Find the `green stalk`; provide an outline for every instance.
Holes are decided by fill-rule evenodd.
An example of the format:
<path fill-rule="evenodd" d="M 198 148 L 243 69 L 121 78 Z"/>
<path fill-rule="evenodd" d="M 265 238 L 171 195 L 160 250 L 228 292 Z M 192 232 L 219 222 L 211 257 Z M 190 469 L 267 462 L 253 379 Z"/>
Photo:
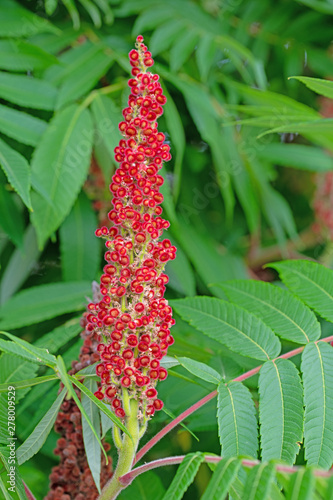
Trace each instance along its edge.
<path fill-rule="evenodd" d="M 118 478 L 131 471 L 133 462 L 140 438 L 139 435 L 138 406 L 138 402 L 132 398 L 129 402 L 130 410 L 130 414 L 126 417 L 125 424 L 132 437 L 132 440 L 128 435 L 124 434 L 121 448 L 117 450 L 119 451 L 117 467 L 110 481 L 104 487 L 98 500 L 114 500 L 125 486 L 120 483 Z"/>

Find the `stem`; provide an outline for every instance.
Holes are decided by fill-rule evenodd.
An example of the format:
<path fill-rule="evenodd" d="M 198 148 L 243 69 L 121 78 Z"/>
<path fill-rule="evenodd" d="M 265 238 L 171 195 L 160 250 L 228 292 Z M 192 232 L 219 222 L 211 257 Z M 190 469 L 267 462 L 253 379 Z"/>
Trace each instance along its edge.
<path fill-rule="evenodd" d="M 133 463 L 133 465 L 139 461 L 155 444 L 182 421 L 187 417 L 197 410 L 203 406 L 217 395 L 217 390 L 215 390 L 197 402 L 189 408 L 182 413 L 175 419 L 166 426 L 159 432 L 149 441 L 143 446 L 137 454 Z M 240 382 L 247 379 L 251 377 L 259 372 L 262 365 L 254 368 L 238 377 L 231 380 L 234 381 L 238 381 Z M 302 346 L 279 356 L 274 359 L 281 359 L 279 358 L 287 359 L 295 356 L 299 354 L 304 350 L 305 346 Z M 322 341 L 323 342 L 333 342 L 333 336 L 330 336 L 325 338 L 317 340 L 315 343 Z"/>
<path fill-rule="evenodd" d="M 126 418 L 125 424 L 132 437 L 132 439 L 124 433 L 121 449 L 119 451 L 117 467 L 112 477 L 104 487 L 98 500 L 115 500 L 124 487 L 123 483 L 120 483 L 119 478 L 129 472 L 132 466 L 139 440 L 138 402 L 133 399 L 130 402 L 130 413 Z"/>
<path fill-rule="evenodd" d="M 36 500 L 34 496 L 24 481 L 22 481 L 23 483 L 24 488 L 26 495 L 28 499 L 29 500 Z"/>
<path fill-rule="evenodd" d="M 141 466 L 129 472 L 120 478 L 119 480 L 124 487 L 130 485 L 133 480 L 138 476 L 147 471 L 156 468 L 169 465 L 180 464 L 185 457 L 185 455 L 179 456 L 169 457 L 152 461 Z M 302 467 L 296 466 L 275 465 L 276 470 L 281 472 L 292 473 L 296 473 Z M 259 464 L 261 462 L 259 460 L 255 460 L 243 459 L 241 464 L 245 467 L 251 468 Z M 205 455 L 204 461 L 208 463 L 217 463 L 223 459 L 223 457 Z M 313 472 L 315 476 L 324 477 L 332 477 L 332 471 L 318 470 L 314 470 Z"/>

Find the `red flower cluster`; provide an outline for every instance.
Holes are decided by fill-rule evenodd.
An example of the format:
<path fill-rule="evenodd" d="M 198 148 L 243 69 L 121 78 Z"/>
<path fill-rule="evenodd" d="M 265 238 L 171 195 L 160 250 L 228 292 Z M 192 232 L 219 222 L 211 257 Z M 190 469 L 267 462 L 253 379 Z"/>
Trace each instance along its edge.
<path fill-rule="evenodd" d="M 163 272 L 166 262 L 175 258 L 176 249 L 168 239 L 158 241 L 164 230 L 169 227 L 169 222 L 161 218 L 163 197 L 159 190 L 164 178 L 157 174 L 163 163 L 171 158 L 169 145 L 164 143 L 165 135 L 158 132 L 156 119 L 162 114 L 166 100 L 157 76 L 146 70 L 153 64 L 153 60 L 140 35 L 136 44 L 137 50 L 132 50 L 129 55 L 133 78 L 128 81 L 131 91 L 127 108 L 123 110 L 124 121 L 120 123 L 119 128 L 124 137 L 115 149 L 115 160 L 121 164 L 113 176 L 110 188 L 113 198 L 112 202 L 113 208 L 108 214 L 113 226 L 109 229 L 103 226 L 96 231 L 97 236 L 105 238 L 107 250 L 105 254 L 106 265 L 100 281 L 100 291 L 104 298 L 97 303 L 89 304 L 87 331 L 98 333 L 102 342 L 97 346 L 102 360 L 95 370 L 101 378 L 101 388 L 94 394 L 100 399 L 110 403 L 116 415 L 123 419 L 126 415 L 122 402 L 122 392 L 125 387 L 130 397 L 138 399 L 140 406 L 140 417 L 146 418 L 163 407 L 162 401 L 157 399 L 156 382 L 167 378 L 167 372 L 159 363 L 174 340 L 170 333 L 170 327 L 174 324 L 171 308 L 163 297 L 168 278 Z"/>

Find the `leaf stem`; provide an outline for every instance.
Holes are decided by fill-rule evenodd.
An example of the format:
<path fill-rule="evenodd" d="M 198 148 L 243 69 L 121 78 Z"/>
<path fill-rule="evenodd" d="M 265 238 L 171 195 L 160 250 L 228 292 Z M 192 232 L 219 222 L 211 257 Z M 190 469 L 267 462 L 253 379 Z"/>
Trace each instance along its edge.
<path fill-rule="evenodd" d="M 167 425 L 140 449 L 135 458 L 133 465 L 139 461 L 153 446 L 169 432 L 181 422 L 190 415 L 203 406 L 217 395 L 217 390 L 215 390 L 197 402 L 187 409 Z M 233 379 L 231 380 L 241 382 L 255 375 L 259 372 L 262 365 L 260 365 Z M 278 356 L 275 360 L 280 358 L 287 359 L 293 357 L 299 354 L 304 350 L 305 346 L 303 346 Z M 325 342 L 333 342 L 333 335 L 319 340 L 316 343 L 320 341 Z"/>
<path fill-rule="evenodd" d="M 119 478 L 119 482 L 125 487 L 129 486 L 136 477 L 149 470 L 160 467 L 169 465 L 180 464 L 186 456 L 182 455 L 180 456 L 169 457 L 152 461 L 134 469 Z M 288 466 L 276 464 L 275 467 L 277 471 L 288 473 L 296 473 L 302 467 L 296 466 Z M 259 460 L 242 459 L 242 465 L 245 467 L 251 468 L 259 464 Z M 331 477 L 333 474 L 331 471 L 320 470 L 318 469 L 313 471 L 314 475 L 320 477 Z M 205 455 L 204 461 L 208 463 L 217 463 L 224 458 L 220 456 L 213 456 Z"/>

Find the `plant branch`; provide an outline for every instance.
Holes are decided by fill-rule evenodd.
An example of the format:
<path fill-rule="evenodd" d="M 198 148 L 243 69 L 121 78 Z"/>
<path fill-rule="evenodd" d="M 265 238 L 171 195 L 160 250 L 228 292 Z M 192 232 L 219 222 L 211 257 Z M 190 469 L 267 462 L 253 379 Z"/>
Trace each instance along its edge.
<path fill-rule="evenodd" d="M 22 481 L 26 495 L 28 500 L 36 500 L 34 496 L 31 492 L 30 490 L 24 481 Z"/>
<path fill-rule="evenodd" d="M 141 448 L 137 454 L 133 463 L 133 465 L 139 461 L 153 446 L 169 432 L 181 422 L 190 415 L 203 406 L 217 395 L 217 390 L 215 390 L 197 402 L 178 416 L 166 426 Z M 260 365 L 233 379 L 231 380 L 241 382 L 255 375 L 259 372 L 262 365 Z M 281 359 L 279 358 L 287 359 L 295 356 L 299 354 L 304 350 L 305 346 L 302 346 L 279 356 L 274 359 Z M 329 342 L 333 342 L 333 336 L 331 336 L 315 341 Z"/>
<path fill-rule="evenodd" d="M 180 464 L 186 456 L 184 455 L 179 456 L 169 457 L 152 461 L 134 469 L 119 478 L 119 482 L 126 488 L 136 477 L 149 470 L 168 465 Z M 303 467 L 294 466 L 277 465 L 275 467 L 277 471 L 289 473 L 295 473 Z M 259 464 L 259 460 L 242 459 L 242 465 L 245 467 L 251 468 Z M 320 477 L 330 477 L 333 475 L 333 471 L 318 470 L 313 471 L 314 475 Z M 223 457 L 205 455 L 204 461 L 208 463 L 217 463 L 223 459 Z"/>

